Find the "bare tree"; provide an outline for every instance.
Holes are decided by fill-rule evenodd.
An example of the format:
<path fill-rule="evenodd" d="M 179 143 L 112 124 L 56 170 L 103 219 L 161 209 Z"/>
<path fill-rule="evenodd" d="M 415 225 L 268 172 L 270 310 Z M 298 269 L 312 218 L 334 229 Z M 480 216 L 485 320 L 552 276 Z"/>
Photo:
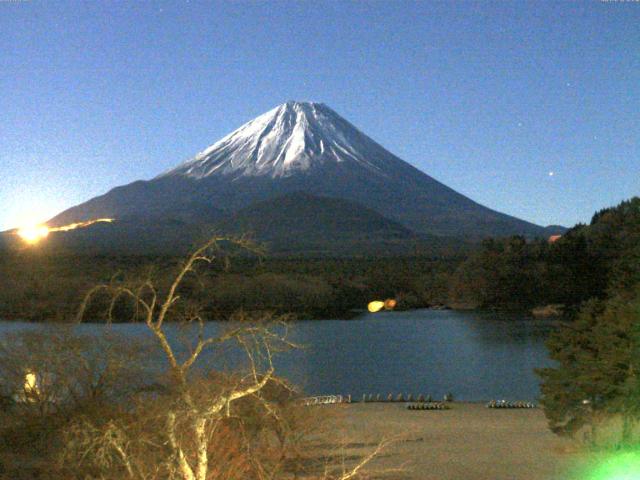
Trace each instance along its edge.
<path fill-rule="evenodd" d="M 196 338 L 186 355 L 179 355 L 166 333 L 165 325 L 180 299 L 179 290 L 186 276 L 195 271 L 198 264 L 210 264 L 216 257 L 219 242 L 230 239 L 215 236 L 191 254 L 179 269 L 166 294 L 162 298 L 151 279 L 147 279 L 135 288 L 116 284 L 95 286 L 86 296 L 76 318 L 81 322 L 91 300 L 99 291 L 106 290 L 111 297 L 108 315 L 111 321 L 114 307 L 123 296 L 134 303 L 137 317 L 141 317 L 161 348 L 169 366 L 168 376 L 171 380 L 171 395 L 163 398 L 166 408 L 160 412 L 164 431 L 164 475 L 185 480 L 207 480 L 211 471 L 221 470 L 213 465 L 210 453 L 212 438 L 225 422 L 238 418 L 235 405 L 246 399 L 258 404 L 266 415 L 280 422 L 280 408 L 264 392 L 267 386 L 278 386 L 290 393 L 290 386 L 274 374 L 273 354 L 292 345 L 286 338 L 287 325 L 273 318 L 261 318 L 258 323 L 245 324 L 241 321 L 219 336 L 205 336 L 205 321 L 200 311 L 193 307 L 186 307 L 184 321 L 197 326 Z M 248 368 L 245 374 L 217 378 L 213 383 L 201 377 L 193 368 L 206 350 L 233 341 L 243 350 L 248 361 Z M 131 443 L 123 429 L 112 424 L 99 435 L 94 434 L 84 440 L 83 448 L 93 449 L 100 458 L 118 459 L 131 478 L 136 477 L 136 462 L 131 459 Z M 261 477 L 268 478 L 272 475 L 263 464 L 255 462 L 254 469 Z M 241 239 L 232 241 L 243 248 L 251 248 L 250 243 Z M 113 453 L 106 457 L 105 449 Z"/>
<path fill-rule="evenodd" d="M 181 297 L 186 279 L 197 279 L 197 269 L 221 258 L 219 244 L 230 239 L 215 237 L 191 254 L 164 289 L 159 289 L 150 277 L 132 284 L 114 280 L 110 284 L 94 286 L 86 295 L 77 316 L 78 324 L 86 319 L 92 301 L 100 295 L 107 298 L 107 321 L 112 323 L 121 302 L 128 303 L 134 319 L 142 321 L 156 346 L 154 350 L 134 346 L 135 352 L 127 351 L 125 342 L 109 349 L 109 355 L 87 361 L 88 343 L 75 343 L 74 336 L 56 343 L 55 338 L 33 338 L 23 348 L 3 357 L 0 371 L 12 372 L 17 386 L 22 380 L 25 397 L 24 407 L 32 409 L 38 405 L 54 410 L 41 410 L 43 428 L 49 432 L 51 415 L 62 414 L 64 420 L 56 421 L 56 442 L 61 443 L 55 464 L 55 478 L 210 480 L 313 478 L 349 480 L 361 477 L 365 467 L 386 445 L 381 444 L 347 468 L 344 464 L 319 471 L 307 468 L 316 427 L 326 419 L 316 417 L 298 401 L 296 392 L 286 381 L 276 375 L 273 360 L 276 353 L 296 347 L 288 338 L 288 324 L 280 317 L 264 314 L 257 317 L 238 312 L 222 333 L 207 334 L 205 315 L 198 306 Z M 31 368 L 42 377 L 55 369 L 57 378 L 40 382 L 35 390 L 24 383 L 24 359 L 34 351 L 37 343 L 47 344 L 46 353 Z M 232 346 L 240 350 L 245 366 L 229 373 L 209 363 L 215 354 Z M 186 326 L 187 348 L 182 348 L 167 327 L 174 320 Z M 157 375 L 157 351 L 165 361 L 166 373 Z M 252 248 L 249 242 L 242 239 L 232 241 L 243 248 Z"/>

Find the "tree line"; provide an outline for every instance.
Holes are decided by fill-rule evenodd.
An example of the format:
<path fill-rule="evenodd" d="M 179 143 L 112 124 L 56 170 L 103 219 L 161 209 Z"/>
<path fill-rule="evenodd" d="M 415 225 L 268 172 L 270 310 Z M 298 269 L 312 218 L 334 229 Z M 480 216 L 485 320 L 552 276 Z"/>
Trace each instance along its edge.
<path fill-rule="evenodd" d="M 286 314 L 303 319 L 348 318 L 365 308 L 370 300 L 396 298 L 401 309 L 445 304 L 448 300 L 448 279 L 463 257 L 432 257 L 422 256 L 375 258 L 273 258 L 268 255 L 261 257 L 243 255 L 212 267 L 195 278 L 187 279 L 181 287 L 181 294 L 203 305 L 211 318 L 222 320 L 238 309 Z M 181 259 L 167 256 L 143 256 L 83 255 L 74 254 L 52 255 L 36 251 L 23 252 L 0 255 L 0 273 L 3 283 L 0 293 L 0 319 L 40 322 L 52 321 L 61 322 L 69 321 L 77 310 L 84 292 L 97 283 L 131 281 L 152 275 L 161 287 L 166 285 L 180 264 Z M 128 321 L 130 313 L 123 304 L 115 321 Z M 107 306 L 104 300 L 96 303 L 90 315 Z"/>
<path fill-rule="evenodd" d="M 520 236 L 486 239 L 470 252 L 457 252 L 449 256 L 418 255 L 399 257 L 320 258 L 299 257 L 237 256 L 229 263 L 224 263 L 183 286 L 183 293 L 204 304 L 213 318 L 223 319 L 237 309 L 292 314 L 298 318 L 347 318 L 363 308 L 372 299 L 396 298 L 400 309 L 440 306 L 463 308 L 526 310 L 548 304 L 563 304 L 571 313 L 590 298 L 606 298 L 609 292 L 630 287 L 638 281 L 639 233 L 638 202 L 636 198 L 596 213 L 589 225 L 578 224 L 552 244 L 546 239 L 530 240 Z M 33 321 L 64 321 L 76 311 L 83 292 L 96 283 L 117 280 L 121 281 L 146 277 L 151 271 L 160 284 L 165 283 L 180 265 L 180 259 L 166 256 L 84 255 L 70 253 L 54 255 L 35 250 L 0 254 L 0 271 L 4 285 L 0 292 L 0 318 Z M 123 312 L 117 321 L 127 321 L 127 311 Z"/>
<path fill-rule="evenodd" d="M 575 226 L 554 242 L 542 239 L 529 242 L 522 237 L 484 240 L 480 248 L 459 265 L 450 279 L 450 301 L 482 308 L 505 308 L 522 309 L 552 303 L 575 307 L 592 298 L 603 299 L 618 291 L 628 289 L 640 281 L 640 198 L 634 198 L 615 207 L 602 210 L 594 215 L 589 225 L 581 224 Z"/>
<path fill-rule="evenodd" d="M 588 226 L 578 226 L 569 233 L 565 242 L 582 252 L 588 262 L 581 267 L 587 276 L 571 298 L 584 300 L 574 314 L 551 335 L 547 343 L 550 356 L 557 366 L 538 370 L 541 380 L 542 402 L 551 430 L 562 435 L 574 435 L 581 433 L 583 439 L 595 446 L 628 446 L 637 442 L 640 413 L 640 199 L 634 198 L 615 207 L 597 212 Z"/>

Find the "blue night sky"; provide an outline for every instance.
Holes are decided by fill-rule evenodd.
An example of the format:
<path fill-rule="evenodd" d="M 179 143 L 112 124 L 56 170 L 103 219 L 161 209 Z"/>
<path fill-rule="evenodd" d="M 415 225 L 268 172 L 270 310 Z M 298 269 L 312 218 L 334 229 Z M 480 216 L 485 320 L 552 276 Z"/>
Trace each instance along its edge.
<path fill-rule="evenodd" d="M 581 2 L 300 2 L 76 2 L 0 1 L 0 229 L 14 227 L 27 219 L 40 221 L 118 185 L 152 177 L 190 157 L 250 119 L 289 99 L 324 102 L 395 154 L 444 183 L 484 205 L 539 224 L 588 222 L 593 212 L 640 193 L 640 2 L 593 1 Z"/>

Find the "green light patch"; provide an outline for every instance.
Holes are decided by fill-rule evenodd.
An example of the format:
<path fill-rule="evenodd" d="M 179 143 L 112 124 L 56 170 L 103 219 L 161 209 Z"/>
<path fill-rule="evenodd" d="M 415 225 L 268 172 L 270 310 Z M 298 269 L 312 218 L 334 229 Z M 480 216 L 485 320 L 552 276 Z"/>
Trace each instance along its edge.
<path fill-rule="evenodd" d="M 595 461 L 583 477 L 586 480 L 640 480 L 640 452 L 636 451 L 627 451 L 609 455 L 596 463 Z"/>

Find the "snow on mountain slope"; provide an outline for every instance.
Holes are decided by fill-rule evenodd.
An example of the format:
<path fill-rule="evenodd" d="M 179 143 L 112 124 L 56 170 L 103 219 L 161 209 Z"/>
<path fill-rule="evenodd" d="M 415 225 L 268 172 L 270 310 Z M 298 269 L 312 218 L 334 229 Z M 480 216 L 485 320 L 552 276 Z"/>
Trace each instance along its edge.
<path fill-rule="evenodd" d="M 178 219 L 205 225 L 219 217 L 283 195 L 301 192 L 317 196 L 351 201 L 367 207 L 415 232 L 445 236 L 462 236 L 473 238 L 518 234 L 534 237 L 546 236 L 547 232 L 541 227 L 482 206 L 419 170 L 385 149 L 327 106 L 321 103 L 287 102 L 254 119 L 207 148 L 192 159 L 148 181 L 140 181 L 115 188 L 105 194 L 66 210 L 49 222 L 55 226 L 102 217 L 117 218 L 149 218 Z M 280 212 L 272 212 L 273 219 Z"/>
<path fill-rule="evenodd" d="M 384 175 L 384 166 L 374 160 L 390 154 L 324 104 L 290 101 L 275 108 L 247 123 L 203 151 L 194 158 L 163 174 L 157 178 L 178 175 L 199 179 L 215 175 L 287 177 L 327 162 L 354 162 L 368 169 L 375 174 Z"/>

